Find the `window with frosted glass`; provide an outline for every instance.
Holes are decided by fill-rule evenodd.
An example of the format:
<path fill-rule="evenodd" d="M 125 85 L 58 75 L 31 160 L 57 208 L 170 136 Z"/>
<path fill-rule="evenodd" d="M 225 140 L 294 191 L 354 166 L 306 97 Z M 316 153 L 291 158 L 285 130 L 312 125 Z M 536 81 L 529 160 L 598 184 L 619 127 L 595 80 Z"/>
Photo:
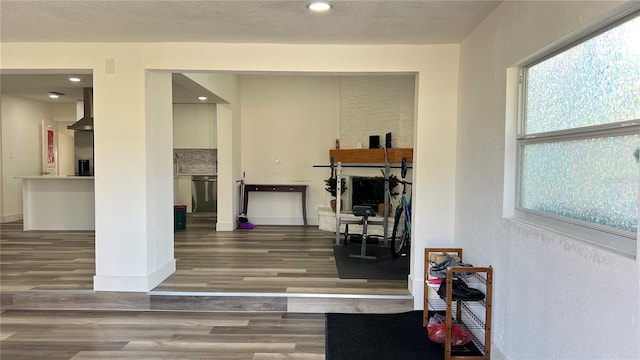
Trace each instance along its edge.
<path fill-rule="evenodd" d="M 640 16 L 543 61 L 527 68 L 526 107 L 526 120 L 524 134 L 540 133 L 603 124 L 609 124 L 627 120 L 640 119 Z"/>
<path fill-rule="evenodd" d="M 520 205 L 525 208 L 557 216 L 632 233 L 637 233 L 638 179 L 640 175 L 640 169 L 631 150 L 638 144 L 639 136 L 634 135 L 592 138 L 554 142 L 537 143 L 524 146 L 521 152 L 520 181 Z"/>
<path fill-rule="evenodd" d="M 620 235 L 635 240 L 637 235 L 638 207 L 638 191 L 640 184 L 640 40 L 640 17 L 635 16 L 553 55 L 523 68 L 523 116 L 518 136 L 519 154 L 518 189 L 518 209 L 554 220 Z"/>

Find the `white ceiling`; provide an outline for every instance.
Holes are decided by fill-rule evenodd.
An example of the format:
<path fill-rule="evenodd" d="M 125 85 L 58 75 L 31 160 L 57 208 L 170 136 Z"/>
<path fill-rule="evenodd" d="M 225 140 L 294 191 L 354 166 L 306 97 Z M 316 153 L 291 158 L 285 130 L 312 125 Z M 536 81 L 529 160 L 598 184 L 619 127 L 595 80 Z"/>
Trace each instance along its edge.
<path fill-rule="evenodd" d="M 502 1 L 489 1 L 467 0 L 463 1 L 441 0 L 400 1 L 396 0 L 331 0 L 334 9 L 324 14 L 311 13 L 305 6 L 309 0 L 265 0 L 261 1 L 237 0 L 43 0 L 36 1 L 18 0 L 1 0 L 0 5 L 0 31 L 3 42 L 173 42 L 353 44 L 428 44 L 459 43 Z"/>
<path fill-rule="evenodd" d="M 306 7 L 308 0 L 266 0 L 260 1 L 238 0 L 90 0 L 0 0 L 0 41 L 5 42 L 190 42 L 328 44 L 430 44 L 459 43 L 503 1 L 462 1 L 332 0 L 333 8 L 326 14 L 311 13 Z M 63 74 L 59 73 L 20 74 L 4 71 L 0 75 L 0 87 L 2 92 L 45 101 L 52 101 L 46 96 L 50 90 L 65 93 L 57 102 L 73 102 L 82 99 L 82 87 L 92 87 L 90 74 L 86 71 L 67 71 Z M 192 102 L 197 95 L 194 88 L 184 81 L 176 82 L 174 76 L 174 102 Z M 68 74 L 84 75 L 81 83 L 73 84 L 68 81 Z"/>

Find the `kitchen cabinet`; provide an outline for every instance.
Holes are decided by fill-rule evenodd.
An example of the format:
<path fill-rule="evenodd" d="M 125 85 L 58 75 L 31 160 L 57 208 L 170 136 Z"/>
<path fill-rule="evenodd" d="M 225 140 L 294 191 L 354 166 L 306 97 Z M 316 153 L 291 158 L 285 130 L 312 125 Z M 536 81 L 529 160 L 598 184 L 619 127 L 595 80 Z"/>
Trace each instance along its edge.
<path fill-rule="evenodd" d="M 195 106 L 191 104 L 173 104 L 173 126 L 174 148 L 192 148 L 195 143 Z"/>
<path fill-rule="evenodd" d="M 217 148 L 216 133 L 216 108 L 215 104 L 173 104 L 173 122 L 174 148 L 203 149 Z"/>
<path fill-rule="evenodd" d="M 76 231 L 89 231 L 95 229 L 95 203 L 94 176 L 27 176 L 21 177 L 23 185 L 23 231 L 37 230 Z"/>

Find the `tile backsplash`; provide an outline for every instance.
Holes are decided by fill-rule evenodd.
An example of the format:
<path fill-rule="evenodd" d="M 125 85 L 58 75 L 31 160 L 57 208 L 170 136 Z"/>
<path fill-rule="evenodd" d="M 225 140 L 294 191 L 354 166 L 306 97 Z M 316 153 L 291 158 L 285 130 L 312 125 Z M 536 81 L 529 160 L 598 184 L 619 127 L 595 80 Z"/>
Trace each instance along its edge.
<path fill-rule="evenodd" d="M 210 175 L 217 174 L 217 149 L 174 149 L 174 169 L 177 173 L 203 175 Z"/>

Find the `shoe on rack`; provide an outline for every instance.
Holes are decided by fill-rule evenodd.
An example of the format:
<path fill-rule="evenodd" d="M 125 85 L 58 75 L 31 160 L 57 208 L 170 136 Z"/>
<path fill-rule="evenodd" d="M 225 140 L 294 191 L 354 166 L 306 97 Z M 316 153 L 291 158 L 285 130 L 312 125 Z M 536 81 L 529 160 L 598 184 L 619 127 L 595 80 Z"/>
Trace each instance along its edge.
<path fill-rule="evenodd" d="M 447 274 L 447 268 L 455 266 L 466 267 L 471 267 L 474 265 L 464 263 L 460 261 L 456 261 L 454 258 L 450 258 L 439 264 L 435 265 L 430 268 L 430 275 L 435 277 L 446 278 Z M 455 272 L 452 277 L 461 278 L 465 278 L 473 275 L 473 273 Z"/>
<path fill-rule="evenodd" d="M 447 259 L 430 267 L 430 271 L 431 275 L 440 274 L 444 271 L 445 275 L 444 277 L 446 277 L 446 268 L 454 261 L 456 261 L 452 258 L 447 258 Z M 441 276 L 436 276 L 439 277 L 443 277 Z"/>
<path fill-rule="evenodd" d="M 432 264 L 437 264 L 441 263 L 449 258 L 453 258 L 457 261 L 461 261 L 461 259 L 458 255 L 446 253 L 430 253 L 429 258 L 429 262 L 434 263 Z"/>
<path fill-rule="evenodd" d="M 455 279 L 452 283 L 452 300 L 477 301 L 483 300 L 485 298 L 485 294 L 481 291 L 477 289 L 468 287 L 468 286 L 463 280 L 459 279 Z M 440 286 L 437 292 L 441 299 L 446 300 L 446 281 L 443 281 Z"/>
<path fill-rule="evenodd" d="M 426 284 L 430 287 L 439 287 L 443 281 L 443 279 L 441 278 L 431 278 L 426 280 Z"/>
<path fill-rule="evenodd" d="M 430 268 L 434 269 L 439 269 L 446 268 L 451 262 L 455 260 L 451 257 L 447 257 L 446 259 L 438 263 L 437 263 Z"/>

